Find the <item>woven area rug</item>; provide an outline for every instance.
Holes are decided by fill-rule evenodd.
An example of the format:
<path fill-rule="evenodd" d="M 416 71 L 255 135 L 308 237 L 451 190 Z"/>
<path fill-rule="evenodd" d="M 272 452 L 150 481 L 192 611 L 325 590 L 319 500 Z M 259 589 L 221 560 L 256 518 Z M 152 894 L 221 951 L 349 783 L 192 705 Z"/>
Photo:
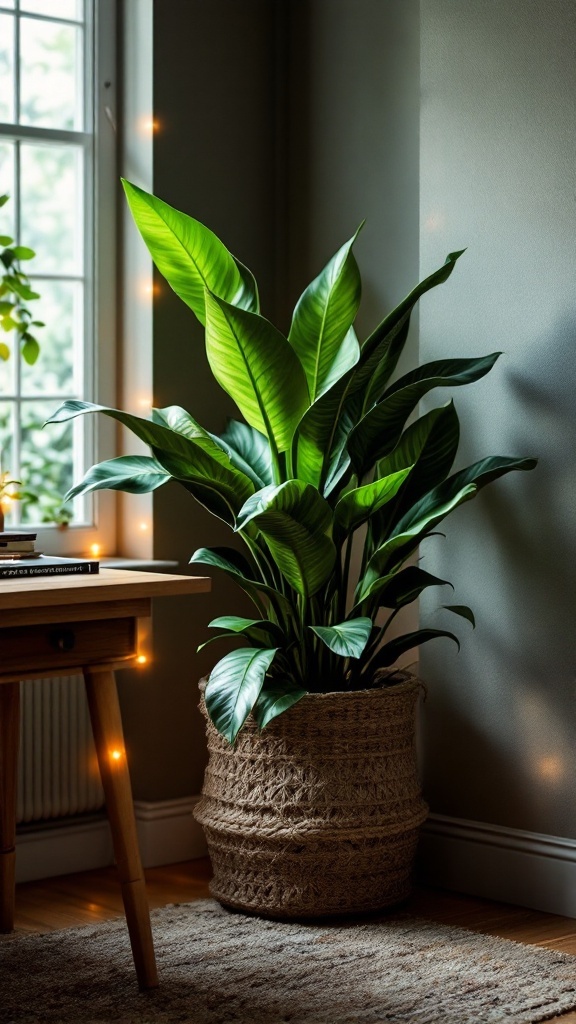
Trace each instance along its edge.
<path fill-rule="evenodd" d="M 145 994 L 137 991 L 125 925 L 122 920 L 40 936 L 0 936 L 0 1021 L 4 1024 L 160 1024 L 182 1021 L 191 1024 L 377 1024 L 490 1024 L 496 1022 L 531 1024 L 576 1007 L 576 957 L 469 932 L 404 915 L 342 925 L 277 923 L 226 911 L 210 900 L 163 908 L 152 915 L 161 987 Z"/>

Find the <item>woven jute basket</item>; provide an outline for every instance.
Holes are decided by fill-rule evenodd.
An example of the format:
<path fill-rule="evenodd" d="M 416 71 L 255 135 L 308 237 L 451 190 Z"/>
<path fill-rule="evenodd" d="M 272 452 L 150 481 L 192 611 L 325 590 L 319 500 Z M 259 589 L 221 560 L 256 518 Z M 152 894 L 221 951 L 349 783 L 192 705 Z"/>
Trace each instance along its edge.
<path fill-rule="evenodd" d="M 396 673 L 397 683 L 359 692 L 308 694 L 259 733 L 251 715 L 233 747 L 219 735 L 208 718 L 202 695 L 201 708 L 207 720 L 209 759 L 201 798 L 194 815 L 204 828 L 214 871 L 211 892 L 216 899 L 229 906 L 276 918 L 301 918 L 372 911 L 396 904 L 408 897 L 419 828 L 429 810 L 421 798 L 415 751 L 415 709 L 422 683 L 405 673 Z"/>

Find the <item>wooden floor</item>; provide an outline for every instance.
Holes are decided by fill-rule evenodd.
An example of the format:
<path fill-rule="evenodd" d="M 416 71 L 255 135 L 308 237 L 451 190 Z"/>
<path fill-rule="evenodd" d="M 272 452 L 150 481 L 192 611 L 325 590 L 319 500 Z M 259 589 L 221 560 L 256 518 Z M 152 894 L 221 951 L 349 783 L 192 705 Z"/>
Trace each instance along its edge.
<path fill-rule="evenodd" d="M 576 954 L 576 920 L 441 891 L 420 888 L 416 891 L 408 907 L 411 912 L 441 922 L 455 925 L 496 936 Z M 43 932 L 97 922 L 122 915 L 122 907 L 115 867 L 25 884 L 17 886 L 16 930 L 23 932 Z M 169 903 L 188 902 L 209 896 L 210 865 L 207 858 L 171 866 L 149 869 L 146 873 L 150 907 L 160 907 Z M 576 1010 L 553 1019 L 564 1024 L 576 1024 Z"/>

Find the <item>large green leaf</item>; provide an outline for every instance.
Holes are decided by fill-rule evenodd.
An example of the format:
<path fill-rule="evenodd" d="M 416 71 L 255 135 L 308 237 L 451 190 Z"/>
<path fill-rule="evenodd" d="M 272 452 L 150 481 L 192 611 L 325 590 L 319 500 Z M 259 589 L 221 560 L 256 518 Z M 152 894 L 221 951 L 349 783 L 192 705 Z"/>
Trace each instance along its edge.
<path fill-rule="evenodd" d="M 369 669 L 372 671 L 393 665 L 402 654 L 435 638 L 446 637 L 454 641 L 460 650 L 460 644 L 458 638 L 453 634 L 447 631 L 434 629 L 421 629 L 397 637 L 381 647 L 369 664 Z"/>
<path fill-rule="evenodd" d="M 234 525 L 236 514 L 249 494 L 254 493 L 254 486 L 251 480 L 232 465 L 229 457 L 207 432 L 199 426 L 178 407 L 155 411 L 156 420 L 160 417 L 161 421 L 148 420 L 117 410 L 77 400 L 66 400 L 47 422 L 62 422 L 84 413 L 100 412 L 120 422 L 151 447 L 155 458 L 170 475 L 184 486 L 207 508 L 230 525 Z M 175 429 L 167 425 L 169 418 L 174 417 L 182 429 Z"/>
<path fill-rule="evenodd" d="M 371 598 L 377 602 L 378 606 L 393 609 L 399 609 L 412 602 L 428 587 L 435 586 L 452 585 L 449 581 L 444 580 L 429 573 L 416 566 L 409 566 L 398 572 L 391 573 L 386 576 L 376 578 L 369 587 L 364 596 L 363 600 Z M 359 610 L 362 605 L 361 601 L 353 610 Z"/>
<path fill-rule="evenodd" d="M 205 324 L 205 288 L 231 302 L 244 303 L 250 308 L 254 308 L 246 276 L 245 267 L 241 270 L 231 254 L 213 232 L 191 217 L 176 210 L 161 200 L 123 179 L 123 185 L 135 223 L 158 269 L 175 292 L 193 311 L 201 323 Z"/>
<path fill-rule="evenodd" d="M 273 482 L 270 448 L 267 438 L 257 430 L 247 424 L 230 418 L 223 433 L 217 440 L 222 445 L 229 455 L 234 466 L 251 478 L 255 486 L 259 489 Z"/>
<path fill-rule="evenodd" d="M 537 459 L 496 456 L 483 459 L 456 473 L 421 498 L 414 506 L 410 508 L 394 528 L 394 535 L 412 527 L 413 523 L 430 515 L 437 508 L 449 502 L 464 488 L 471 484 L 478 490 L 509 472 L 514 470 L 527 471 L 536 467 Z"/>
<path fill-rule="evenodd" d="M 261 595 L 265 597 L 275 610 L 280 620 L 284 621 L 291 615 L 292 609 L 286 598 L 274 589 L 255 577 L 251 566 L 241 553 L 235 549 L 224 547 L 211 548 L 198 548 L 190 559 L 190 564 L 201 564 L 208 565 L 221 570 L 241 587 L 251 598 L 260 612 L 264 612 Z"/>
<path fill-rule="evenodd" d="M 251 640 L 260 644 L 265 641 L 264 646 L 269 645 L 271 639 L 276 642 L 282 643 L 286 640 L 282 629 L 275 623 L 267 619 L 253 619 L 232 615 L 218 616 L 209 623 L 207 627 L 222 629 L 231 634 L 243 634 Z"/>
<path fill-rule="evenodd" d="M 435 387 L 451 387 L 462 386 L 477 381 L 490 371 L 500 353 L 494 353 L 486 357 L 467 359 L 440 360 L 431 362 L 404 376 L 392 386 L 384 396 L 381 402 L 369 411 L 352 431 L 348 440 L 348 449 L 356 472 L 361 476 L 377 461 L 388 454 L 396 447 L 406 420 L 423 396 Z"/>
<path fill-rule="evenodd" d="M 359 658 L 362 654 L 370 638 L 373 623 L 369 617 L 358 617 L 330 627 L 320 626 L 311 626 L 312 631 L 335 653 L 344 657 Z"/>
<path fill-rule="evenodd" d="M 414 505 L 422 496 L 446 478 L 452 466 L 458 447 L 460 431 L 458 418 L 452 401 L 446 407 L 433 410 L 420 418 L 404 431 L 396 448 L 377 464 L 378 475 L 392 473 L 411 463 L 413 468 L 396 501 L 371 520 L 371 538 L 374 546 L 378 546 L 407 509 Z"/>
<path fill-rule="evenodd" d="M 245 529 L 248 524 L 254 523 L 262 533 L 279 568 L 285 578 L 299 593 L 308 596 L 316 593 L 331 574 L 336 558 L 336 550 L 330 535 L 332 526 L 332 513 L 329 505 L 313 487 L 298 480 L 290 480 L 280 485 L 266 487 L 249 498 L 238 515 L 237 529 Z"/>
<path fill-rule="evenodd" d="M 329 493 L 329 481 L 331 476 L 338 475 L 336 471 L 349 434 L 356 421 L 351 419 L 346 408 L 346 397 L 352 371 L 348 371 L 342 378 L 311 405 L 302 418 L 297 428 L 297 477 L 323 491 L 326 483 L 326 493 Z"/>
<path fill-rule="evenodd" d="M 352 238 L 344 244 L 332 258 L 318 277 L 314 279 L 301 296 L 295 309 L 288 339 L 297 353 L 306 375 L 311 401 L 315 400 L 357 363 L 361 351 L 354 333 L 350 331 L 360 303 L 361 283 L 358 267 L 352 251 L 352 247 L 358 235 L 359 228 Z"/>
<path fill-rule="evenodd" d="M 260 695 L 266 674 L 278 649 L 267 649 L 243 648 L 229 653 L 217 663 L 210 675 L 205 692 L 206 705 L 210 718 L 218 732 L 231 743 L 233 743 Z"/>
<path fill-rule="evenodd" d="M 295 351 L 279 331 L 263 317 L 235 307 L 207 292 L 206 301 L 206 347 L 209 363 L 216 379 L 233 399 L 250 425 L 267 436 L 279 452 L 285 451 L 290 447 L 295 428 L 309 403 L 308 390 L 304 373 Z"/>
<path fill-rule="evenodd" d="M 72 487 L 67 493 L 65 500 L 69 500 L 77 495 L 101 489 L 121 490 L 129 493 L 140 494 L 152 491 L 169 481 L 171 477 L 154 458 L 143 456 L 123 456 L 109 460 L 104 461 L 90 468 L 80 483 Z"/>
<path fill-rule="evenodd" d="M 408 335 L 410 319 L 413 308 L 420 297 L 432 288 L 446 281 L 450 276 L 459 257 L 463 254 L 463 250 L 448 254 L 444 265 L 417 285 L 399 305 L 388 314 L 363 344 L 360 359 L 356 368 L 350 390 L 355 394 L 361 391 L 364 401 L 364 408 L 368 408 L 379 399 L 398 362 Z"/>
<path fill-rule="evenodd" d="M 391 537 L 374 552 L 369 561 L 363 577 L 359 584 L 358 602 L 362 601 L 370 591 L 373 582 L 381 577 L 386 576 L 390 569 L 404 560 L 418 545 L 422 537 L 458 506 L 464 502 L 473 498 L 477 491 L 475 484 L 469 484 L 463 488 L 449 500 L 442 504 L 436 503 L 427 512 L 420 515 L 410 525 L 406 524 L 400 532 L 398 526 Z"/>
<path fill-rule="evenodd" d="M 268 723 L 292 706 L 308 693 L 289 679 L 279 680 L 266 679 L 259 696 L 253 709 L 253 716 L 260 730 L 264 729 Z"/>
<path fill-rule="evenodd" d="M 335 507 L 334 516 L 339 527 L 347 533 L 351 532 L 367 520 L 395 496 L 413 467 L 409 466 L 362 486 L 349 491 L 339 500 Z"/>

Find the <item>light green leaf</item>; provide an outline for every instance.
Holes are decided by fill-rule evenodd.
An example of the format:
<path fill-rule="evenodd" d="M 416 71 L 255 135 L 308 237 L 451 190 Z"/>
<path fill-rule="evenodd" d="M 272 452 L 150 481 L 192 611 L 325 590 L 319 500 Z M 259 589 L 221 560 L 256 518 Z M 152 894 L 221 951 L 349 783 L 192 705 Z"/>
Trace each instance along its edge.
<path fill-rule="evenodd" d="M 10 356 L 10 349 L 6 343 L 0 341 L 0 359 L 6 361 Z"/>
<path fill-rule="evenodd" d="M 69 500 L 77 495 L 101 489 L 113 489 L 138 494 L 147 493 L 156 489 L 169 481 L 171 477 L 154 458 L 143 456 L 121 456 L 98 464 L 89 469 L 80 483 L 74 486 L 68 491 L 65 500 Z"/>
<path fill-rule="evenodd" d="M 14 246 L 12 250 L 17 259 L 22 260 L 28 260 L 34 258 L 36 254 L 34 250 L 28 247 L 17 245 L 19 246 Z"/>
<path fill-rule="evenodd" d="M 462 386 L 478 380 L 490 371 L 500 353 L 495 353 L 482 358 L 440 360 L 429 363 L 404 376 L 389 389 L 380 403 L 367 412 L 350 434 L 347 447 L 357 474 L 361 477 L 377 461 L 391 452 L 398 443 L 406 420 L 423 396 L 435 387 L 451 387 Z"/>
<path fill-rule="evenodd" d="M 336 505 L 334 513 L 335 519 L 339 526 L 348 533 L 356 529 L 367 520 L 395 496 L 413 468 L 409 466 L 375 481 L 349 491 L 340 499 Z"/>
<path fill-rule="evenodd" d="M 352 251 L 352 247 L 360 229 L 341 247 L 321 273 L 306 289 L 300 298 L 295 310 L 288 339 L 297 353 L 306 375 L 311 400 L 314 401 L 358 362 L 360 350 L 355 334 L 351 329 L 360 303 L 361 283 L 358 267 Z"/>
<path fill-rule="evenodd" d="M 289 480 L 282 485 L 265 487 L 246 501 L 238 516 L 237 529 L 244 529 L 251 521 L 258 527 L 265 539 L 276 563 L 285 578 L 301 595 L 312 595 L 326 582 L 332 571 L 336 558 L 336 550 L 330 536 L 332 524 L 332 513 L 329 505 L 313 487 L 298 480 Z"/>
<path fill-rule="evenodd" d="M 176 210 L 161 200 L 123 179 L 123 185 L 135 223 L 158 269 L 175 292 L 193 311 L 202 324 L 206 323 L 205 310 L 205 288 L 229 301 L 236 299 L 252 301 L 247 295 L 244 280 L 232 255 L 214 233 L 192 217 Z"/>
<path fill-rule="evenodd" d="M 297 477 L 322 491 L 331 465 L 338 460 L 341 449 L 346 442 L 348 422 L 343 422 L 346 391 L 350 378 L 351 370 L 310 406 L 298 424 L 297 435 Z"/>
<path fill-rule="evenodd" d="M 308 692 L 287 679 L 281 682 L 266 679 L 253 710 L 253 716 L 259 729 L 263 730 L 271 721 L 296 703 Z"/>
<path fill-rule="evenodd" d="M 460 605 L 443 605 L 443 608 L 469 621 L 474 629 L 476 625 L 474 613 L 468 606 Z"/>
<path fill-rule="evenodd" d="M 267 436 L 279 452 L 286 451 L 290 446 L 295 429 L 309 402 L 305 376 L 294 350 L 276 328 L 261 316 L 237 308 L 207 292 L 206 301 L 206 350 L 212 372 L 225 391 L 231 396 L 250 425 Z"/>
<path fill-rule="evenodd" d="M 330 627 L 318 626 L 310 626 L 311 630 L 335 653 L 343 657 L 360 658 L 370 638 L 373 623 L 369 617 L 358 617 Z"/>
<path fill-rule="evenodd" d="M 277 649 L 264 650 L 251 648 L 245 648 L 231 652 L 221 659 L 211 672 L 205 691 L 206 706 L 211 720 L 218 732 L 232 744 L 235 740 L 257 700 L 262 688 L 266 674 L 275 656 Z"/>
<path fill-rule="evenodd" d="M 23 343 L 21 349 L 21 356 L 28 365 L 34 365 L 38 358 L 40 351 L 40 347 L 36 339 L 28 334 L 23 335 Z"/>

